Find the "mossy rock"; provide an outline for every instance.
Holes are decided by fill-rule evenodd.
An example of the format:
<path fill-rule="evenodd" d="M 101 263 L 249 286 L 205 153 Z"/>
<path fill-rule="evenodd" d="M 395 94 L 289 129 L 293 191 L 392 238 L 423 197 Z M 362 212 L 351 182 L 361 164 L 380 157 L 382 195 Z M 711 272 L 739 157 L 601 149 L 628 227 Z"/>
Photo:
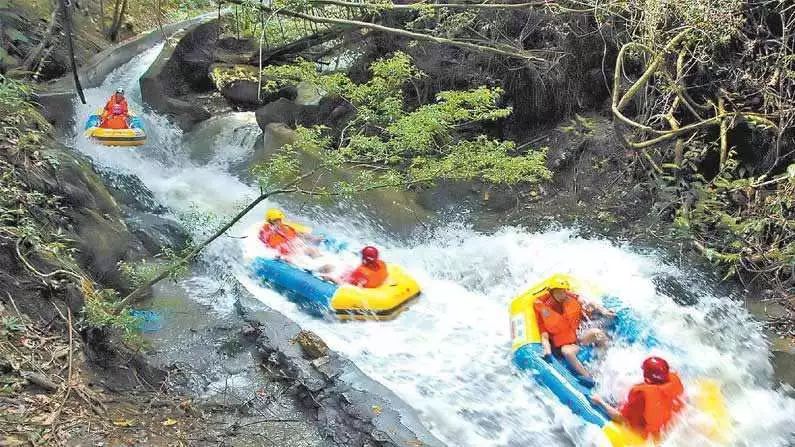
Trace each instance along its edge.
<path fill-rule="evenodd" d="M 253 110 L 260 106 L 270 103 L 282 98 L 292 101 L 297 97 L 298 92 L 295 86 L 286 86 L 275 92 L 261 89 L 257 67 L 246 65 L 214 64 L 210 70 L 210 76 L 219 92 L 235 107 L 246 110 Z M 263 85 L 269 80 L 263 77 Z"/>
<path fill-rule="evenodd" d="M 218 89 L 221 90 L 238 81 L 244 81 L 259 82 L 258 72 L 258 68 L 250 65 L 232 64 L 213 64 L 210 69 L 210 76 Z"/>
<path fill-rule="evenodd" d="M 300 345 L 305 356 L 312 360 L 318 359 L 327 355 L 329 351 L 329 348 L 325 342 L 315 333 L 307 330 L 301 330 L 293 339 L 292 341 Z"/>

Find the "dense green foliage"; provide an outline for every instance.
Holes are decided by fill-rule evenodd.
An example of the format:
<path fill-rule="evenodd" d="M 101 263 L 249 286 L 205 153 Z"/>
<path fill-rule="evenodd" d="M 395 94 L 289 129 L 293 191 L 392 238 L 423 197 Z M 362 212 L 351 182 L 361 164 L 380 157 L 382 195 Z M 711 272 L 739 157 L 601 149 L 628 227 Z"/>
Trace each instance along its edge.
<path fill-rule="evenodd" d="M 780 285 L 783 291 L 795 285 L 795 250 L 790 248 L 795 240 L 791 211 L 795 203 L 791 178 L 795 138 L 795 9 L 788 1 L 704 0 L 673 2 L 661 0 L 631 1 L 608 1 L 584 0 L 578 3 L 590 7 L 601 28 L 612 30 L 613 43 L 621 49 L 613 82 L 613 113 L 629 146 L 645 156 L 650 163 L 660 207 L 673 217 L 682 238 L 689 241 L 709 259 L 726 267 L 729 275 L 739 273 L 742 279 L 764 278 L 767 284 Z"/>
<path fill-rule="evenodd" d="M 58 198 L 46 195 L 29 187 L 23 180 L 23 173 L 17 165 L 5 158 L 0 158 L 0 236 L 9 241 L 24 240 L 41 250 L 55 256 L 67 254 L 66 239 L 58 229 L 42 227 L 42 222 L 47 222 L 61 210 Z M 6 156 L 31 161 L 31 169 L 41 169 L 48 161 L 37 149 L 51 126 L 38 114 L 29 101 L 30 91 L 27 85 L 0 76 L 0 149 Z"/>
<path fill-rule="evenodd" d="M 299 129 L 297 141 L 288 146 L 267 169 L 258 169 L 260 175 L 268 171 L 275 172 L 282 179 L 297 175 L 300 168 L 295 160 L 295 150 L 322 154 L 329 164 L 354 166 L 365 170 L 356 185 L 338 185 L 338 192 L 388 185 L 405 185 L 443 179 L 467 180 L 480 179 L 495 183 L 537 182 L 551 177 L 545 165 L 545 149 L 536 150 L 514 155 L 515 146 L 513 142 L 494 139 L 482 134 L 467 138 L 459 130 L 470 124 L 492 121 L 509 116 L 511 109 L 498 106 L 501 92 L 498 88 L 479 87 L 464 91 L 445 91 L 438 94 L 435 102 L 421 105 L 413 110 L 407 110 L 404 88 L 410 82 L 423 76 L 405 53 L 397 53 L 391 57 L 375 61 L 370 67 L 371 76 L 366 82 L 356 83 L 343 73 L 321 73 L 312 62 L 300 61 L 291 65 L 266 67 L 263 71 L 267 88 L 274 90 L 284 85 L 303 81 L 314 85 L 324 94 L 342 98 L 354 111 L 339 135 L 321 125 L 310 129 Z M 273 174 L 263 176 L 271 184 Z"/>

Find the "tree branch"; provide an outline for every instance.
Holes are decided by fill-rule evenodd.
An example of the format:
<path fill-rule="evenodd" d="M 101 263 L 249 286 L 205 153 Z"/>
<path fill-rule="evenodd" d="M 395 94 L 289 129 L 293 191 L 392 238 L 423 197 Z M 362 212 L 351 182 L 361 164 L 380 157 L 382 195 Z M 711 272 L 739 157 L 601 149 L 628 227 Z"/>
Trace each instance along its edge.
<path fill-rule="evenodd" d="M 401 4 L 391 4 L 387 5 L 381 4 L 359 3 L 336 0 L 310 0 L 311 4 L 327 5 L 343 7 L 368 9 L 387 10 L 418 10 L 422 8 L 443 9 L 441 8 L 454 9 L 522 9 L 540 7 L 557 7 L 556 3 L 543 1 L 509 4 L 511 3 L 425 3 L 409 4 L 405 5 Z"/>
<path fill-rule="evenodd" d="M 128 305 L 130 302 L 151 287 L 169 276 L 184 265 L 191 261 L 200 254 L 203 249 L 222 235 L 260 203 L 271 196 L 281 194 L 298 191 L 296 189 L 278 189 L 261 194 L 223 226 L 210 237 L 197 246 L 186 255 L 163 270 L 157 276 L 138 287 L 117 303 L 117 309 L 121 309 Z"/>
<path fill-rule="evenodd" d="M 40 57 L 49 42 L 55 33 L 58 21 L 59 9 L 59 5 L 57 1 L 53 4 L 53 10 L 48 27 L 42 39 L 35 49 L 28 54 L 22 65 L 24 71 L 31 72 L 39 65 L 43 64 L 45 57 Z"/>
<path fill-rule="evenodd" d="M 86 100 L 79 77 L 77 65 L 75 57 L 72 32 L 72 23 L 70 6 L 67 5 L 66 0 L 60 0 L 60 6 L 63 13 L 65 30 L 67 35 L 67 43 L 75 87 L 82 104 L 86 104 Z"/>
<path fill-rule="evenodd" d="M 286 9 L 276 10 L 264 5 L 252 4 L 242 0 L 223 0 L 229 3 L 248 6 L 260 9 L 266 12 L 275 12 L 282 15 L 306 20 L 310 22 L 343 25 L 370 29 L 376 31 L 384 32 L 423 41 L 428 41 L 444 45 L 448 45 L 484 53 L 489 53 L 507 57 L 522 59 L 535 62 L 548 62 L 546 59 L 524 52 L 499 48 L 424 34 L 356 20 L 316 16 Z"/>

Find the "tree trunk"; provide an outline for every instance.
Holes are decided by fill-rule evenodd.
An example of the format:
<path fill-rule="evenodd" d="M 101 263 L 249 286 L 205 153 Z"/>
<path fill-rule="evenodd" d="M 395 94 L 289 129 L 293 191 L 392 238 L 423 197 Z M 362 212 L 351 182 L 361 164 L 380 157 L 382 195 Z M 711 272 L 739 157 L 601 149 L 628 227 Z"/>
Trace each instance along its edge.
<path fill-rule="evenodd" d="M 64 26 L 67 39 L 67 43 L 74 80 L 76 90 L 81 100 L 82 104 L 86 104 L 86 100 L 79 78 L 78 70 L 75 57 L 72 34 L 71 11 L 69 5 L 67 4 L 67 0 L 60 0 L 60 4 L 63 15 Z"/>
<path fill-rule="evenodd" d="M 117 0 L 113 21 L 108 33 L 110 40 L 114 42 L 117 41 L 119 31 L 123 23 L 124 17 L 126 13 L 127 6 L 128 0 Z"/>
<path fill-rule="evenodd" d="M 22 65 L 24 71 L 33 72 L 35 68 L 44 62 L 41 56 L 57 29 L 58 16 L 60 8 L 58 3 L 54 1 L 53 10 L 48 27 L 42 39 L 37 47 L 28 54 Z"/>
<path fill-rule="evenodd" d="M 157 0 L 156 3 L 157 10 L 156 13 L 157 23 L 164 40 L 165 41 L 166 41 L 168 37 L 165 32 L 163 26 L 162 21 L 163 23 L 162 4 L 162 0 Z"/>

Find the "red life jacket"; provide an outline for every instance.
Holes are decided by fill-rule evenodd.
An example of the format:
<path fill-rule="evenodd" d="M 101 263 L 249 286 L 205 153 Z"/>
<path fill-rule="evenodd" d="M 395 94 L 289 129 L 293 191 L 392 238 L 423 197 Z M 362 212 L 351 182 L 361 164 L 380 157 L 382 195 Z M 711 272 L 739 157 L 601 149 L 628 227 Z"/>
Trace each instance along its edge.
<path fill-rule="evenodd" d="M 550 293 L 536 299 L 534 304 L 534 308 L 540 332 L 546 332 L 549 334 L 551 343 L 554 348 L 577 343 L 577 330 L 580 324 L 583 311 L 576 294 L 565 292 L 570 297 L 562 303 L 557 302 Z"/>
<path fill-rule="evenodd" d="M 259 238 L 264 244 L 271 248 L 278 250 L 282 255 L 286 255 L 292 253 L 292 242 L 296 239 L 298 234 L 295 229 L 294 229 L 288 225 L 283 224 L 278 227 L 267 223 L 260 229 Z"/>
<path fill-rule="evenodd" d="M 669 424 L 673 417 L 683 406 L 681 399 L 684 389 L 679 376 L 673 372 L 669 372 L 669 381 L 663 384 L 654 384 L 644 383 L 633 386 L 629 393 L 627 402 L 621 407 L 621 413 L 631 427 L 640 432 L 647 437 L 651 435 L 656 436 Z"/>
<path fill-rule="evenodd" d="M 386 264 L 381 260 L 377 260 L 369 264 L 363 263 L 355 270 L 348 275 L 345 282 L 361 287 L 368 288 L 376 288 L 382 285 L 386 280 L 388 276 L 388 272 Z"/>

